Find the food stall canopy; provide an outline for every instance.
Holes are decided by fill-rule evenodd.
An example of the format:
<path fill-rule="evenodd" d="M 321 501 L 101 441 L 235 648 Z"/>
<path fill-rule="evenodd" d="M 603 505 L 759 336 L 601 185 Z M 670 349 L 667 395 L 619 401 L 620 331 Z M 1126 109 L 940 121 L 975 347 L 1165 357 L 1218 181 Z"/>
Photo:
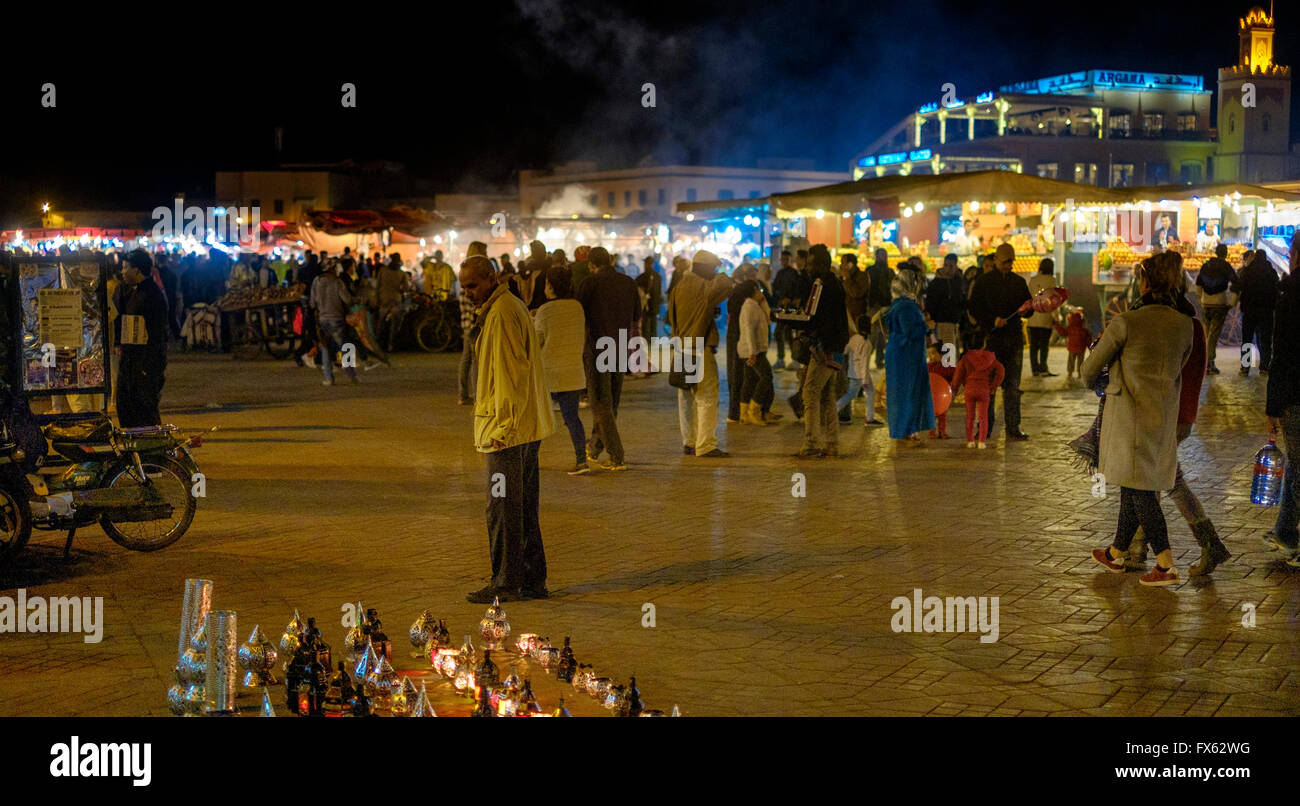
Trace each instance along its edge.
<path fill-rule="evenodd" d="M 1188 201 L 1198 198 L 1210 199 L 1239 193 L 1242 198 L 1252 198 L 1275 201 L 1300 201 L 1300 194 L 1257 185 L 1234 182 L 1186 185 L 1138 186 L 1121 190 L 1128 202 L 1147 201 L 1157 202 L 1162 200 L 1179 201 Z"/>
<path fill-rule="evenodd" d="M 768 204 L 769 196 L 752 198 L 721 200 L 712 200 L 677 203 L 676 210 L 679 216 L 684 216 L 688 213 L 695 214 L 698 218 L 701 213 L 735 211 L 746 209 L 756 209 L 760 210 Z"/>
<path fill-rule="evenodd" d="M 396 229 L 413 234 L 442 229 L 446 224 L 446 218 L 435 211 L 399 206 L 386 211 L 370 210 L 318 210 L 307 213 L 307 222 L 312 228 L 330 235 L 378 232 L 387 229 Z"/>
<path fill-rule="evenodd" d="M 1020 203 L 1064 203 L 1071 200 L 1076 203 L 1122 203 L 1128 199 L 1127 192 L 1001 170 L 984 170 L 971 172 L 878 177 L 836 184 L 794 192 L 773 194 L 769 199 L 776 210 L 790 212 L 822 210 L 835 213 L 854 212 L 869 207 L 870 203 L 896 199 L 898 204 L 909 205 L 919 202 L 935 205 L 955 204 L 970 201 Z"/>

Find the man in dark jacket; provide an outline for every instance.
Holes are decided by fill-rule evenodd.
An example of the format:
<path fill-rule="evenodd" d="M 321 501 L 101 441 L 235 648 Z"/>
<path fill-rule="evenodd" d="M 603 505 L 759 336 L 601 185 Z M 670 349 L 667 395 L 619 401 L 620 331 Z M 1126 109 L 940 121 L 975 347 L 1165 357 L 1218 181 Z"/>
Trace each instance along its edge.
<path fill-rule="evenodd" d="M 1300 241 L 1298 237 L 1292 247 L 1292 272 L 1278 284 L 1279 297 L 1275 308 L 1272 365 L 1267 384 L 1266 412 L 1272 434 L 1282 436 L 1287 455 L 1294 458 L 1300 447 L 1300 276 L 1295 267 Z M 1292 565 L 1300 564 L 1300 479 L 1300 461 L 1287 461 L 1277 520 L 1273 530 L 1263 538 L 1269 548 L 1282 551 Z"/>
<path fill-rule="evenodd" d="M 591 249 L 589 258 L 594 270 L 578 289 L 576 298 L 584 308 L 588 341 L 584 356 L 588 385 L 588 398 L 593 420 L 593 427 L 587 443 L 587 460 L 593 464 L 606 449 L 610 458 L 600 466 L 609 470 L 626 470 L 624 450 L 616 420 L 628 355 L 619 353 L 640 326 L 640 300 L 635 281 L 615 269 L 608 251 L 601 246 Z M 543 274 L 535 280 L 544 290 L 545 278 Z"/>
<path fill-rule="evenodd" d="M 849 339 L 849 333 L 844 288 L 833 272 L 829 251 L 825 245 L 817 244 L 810 250 L 812 287 L 809 292 L 809 321 L 791 325 L 811 332 L 813 339 L 812 354 L 803 380 L 802 393 L 805 431 L 803 449 L 796 455 L 801 458 L 838 456 L 838 379 L 845 366 L 846 358 L 843 352 Z"/>
<path fill-rule="evenodd" d="M 1006 371 L 1002 385 L 1007 439 L 1021 441 L 1029 438 L 1020 428 L 1020 383 L 1023 363 L 1024 341 L 1021 316 L 1016 312 L 1022 304 L 1032 299 L 1026 281 L 1012 271 L 1015 254 L 1011 244 L 1001 244 L 995 252 L 996 270 L 980 277 L 971 294 L 970 309 L 981 330 L 988 334 L 985 349 L 992 351 Z M 989 408 L 990 434 L 993 424 L 997 389 L 990 395 Z"/>
<path fill-rule="evenodd" d="M 802 282 L 799 271 L 792 264 L 792 253 L 788 250 L 783 250 L 780 256 L 781 266 L 773 279 L 772 288 L 778 308 L 800 307 L 803 303 Z M 786 346 L 790 344 L 793 361 L 792 333 L 788 324 L 778 322 L 775 329 L 775 338 L 778 354 L 778 360 L 773 368 L 779 370 L 785 367 L 785 358 Z"/>
<path fill-rule="evenodd" d="M 661 274 L 655 269 L 655 256 L 647 256 L 644 260 L 644 271 L 636 279 L 637 285 L 647 293 L 646 306 L 642 316 L 641 335 L 648 339 L 659 335 L 658 319 L 663 300 L 663 286 Z"/>
<path fill-rule="evenodd" d="M 1215 248 L 1215 257 L 1205 261 L 1198 274 L 1196 284 L 1198 288 L 1199 298 L 1204 315 L 1207 334 L 1208 374 L 1218 374 L 1216 359 L 1217 345 L 1229 310 L 1228 295 L 1230 288 L 1237 280 L 1237 274 L 1227 260 L 1228 250 L 1226 245 L 1220 244 Z"/>
<path fill-rule="evenodd" d="M 1233 288 L 1239 295 L 1242 317 L 1242 338 L 1243 350 L 1241 376 L 1249 376 L 1253 355 L 1248 354 L 1249 346 L 1258 339 L 1259 367 L 1261 375 L 1266 375 L 1270 369 L 1272 346 L 1273 315 L 1278 296 L 1278 275 L 1262 249 L 1255 252 L 1254 261 L 1242 269 Z"/>
<path fill-rule="evenodd" d="M 307 355 L 316 344 L 317 321 L 315 312 L 310 303 L 310 293 L 316 278 L 320 276 L 322 268 L 318 258 L 311 250 L 306 250 L 304 263 L 296 272 L 296 282 L 303 285 L 303 293 L 300 299 L 303 318 L 301 341 L 294 354 L 294 359 L 298 366 L 315 366 L 314 361 Z"/>
<path fill-rule="evenodd" d="M 851 322 L 857 322 L 859 317 L 866 312 L 868 304 L 869 286 L 869 275 L 864 271 L 859 269 L 857 263 L 857 255 L 853 253 L 846 253 L 841 255 L 840 278 L 845 291 L 847 312 Z"/>
<path fill-rule="evenodd" d="M 128 428 L 162 424 L 159 409 L 161 393 L 165 381 L 167 325 L 168 312 L 166 297 L 153 278 L 153 261 L 146 250 L 136 249 L 127 256 L 122 272 L 123 285 L 119 288 L 118 317 L 113 324 L 120 361 L 116 399 L 120 423 L 123 428 Z"/>
<path fill-rule="evenodd" d="M 958 262 L 956 254 L 948 253 L 945 258 L 935 277 L 927 286 L 924 298 L 925 312 L 932 320 L 937 338 L 943 344 L 957 344 L 959 326 L 966 309 L 966 291 L 963 278 L 958 269 Z"/>
<path fill-rule="evenodd" d="M 888 265 L 888 252 L 884 249 L 876 249 L 875 254 L 875 263 L 867 269 L 869 284 L 867 315 L 874 320 L 877 314 L 889 308 L 892 303 L 892 283 L 895 271 Z M 873 324 L 871 336 L 877 369 L 884 367 L 884 353 L 885 339 L 883 330 Z"/>

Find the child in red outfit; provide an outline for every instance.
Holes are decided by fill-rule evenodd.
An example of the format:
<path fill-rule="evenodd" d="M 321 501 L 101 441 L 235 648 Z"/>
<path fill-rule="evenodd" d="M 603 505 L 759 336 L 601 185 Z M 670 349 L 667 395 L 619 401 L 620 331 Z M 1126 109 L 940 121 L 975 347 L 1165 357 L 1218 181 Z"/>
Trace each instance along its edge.
<path fill-rule="evenodd" d="M 936 344 L 929 347 L 928 352 L 928 373 L 941 376 L 951 385 L 956 372 L 956 366 L 945 366 L 940 356 L 940 346 Z M 946 411 L 942 414 L 936 414 L 936 428 L 929 432 L 930 438 L 949 439 L 946 429 Z"/>
<path fill-rule="evenodd" d="M 1092 339 L 1092 335 L 1085 323 L 1083 314 L 1079 312 L 1070 314 L 1066 331 L 1068 357 L 1067 374 L 1067 383 L 1077 379 L 1081 381 L 1080 370 L 1086 355 L 1087 349 Z"/>
<path fill-rule="evenodd" d="M 976 447 L 974 424 L 977 414 L 979 419 L 978 448 L 985 449 L 988 427 L 988 410 L 991 391 L 999 387 L 1004 378 L 1005 369 L 992 352 L 983 348 L 983 339 L 979 339 L 977 348 L 968 350 L 958 363 L 952 383 L 954 395 L 965 385 L 966 428 L 967 448 Z"/>

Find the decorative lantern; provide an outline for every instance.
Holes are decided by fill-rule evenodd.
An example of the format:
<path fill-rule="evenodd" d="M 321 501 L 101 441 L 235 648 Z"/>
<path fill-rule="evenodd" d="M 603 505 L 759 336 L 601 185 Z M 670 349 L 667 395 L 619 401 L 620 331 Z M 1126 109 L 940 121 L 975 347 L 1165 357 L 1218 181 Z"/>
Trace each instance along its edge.
<path fill-rule="evenodd" d="M 515 645 L 520 654 L 530 657 L 540 643 L 540 639 L 538 635 L 531 633 L 524 633 L 519 635 L 516 640 Z"/>
<path fill-rule="evenodd" d="M 353 670 L 353 678 L 359 686 L 367 677 L 379 664 L 379 659 L 372 644 L 367 640 L 366 648 L 358 657 Z"/>
<path fill-rule="evenodd" d="M 542 710 L 532 690 L 530 679 L 525 678 L 523 682 L 523 687 L 518 697 L 517 713 L 521 716 L 533 716 L 542 714 Z"/>
<path fill-rule="evenodd" d="M 265 717 L 276 717 L 277 715 L 272 704 L 269 692 L 266 688 L 263 688 L 263 693 L 262 704 L 260 712 L 260 716 Z"/>
<path fill-rule="evenodd" d="M 420 689 L 410 710 L 410 717 L 437 717 L 431 704 L 428 699 L 425 683 L 422 681 Z"/>
<path fill-rule="evenodd" d="M 478 686 L 483 687 L 497 687 L 500 681 L 498 667 L 491 659 L 491 649 L 485 649 L 483 661 L 475 671 L 475 680 Z"/>
<path fill-rule="evenodd" d="M 601 700 L 601 705 L 605 708 L 611 710 L 615 710 L 622 699 L 625 691 L 624 686 L 615 684 L 616 685 L 608 685 Z"/>
<path fill-rule="evenodd" d="M 418 693 L 415 689 L 413 684 L 408 677 L 403 676 L 399 688 L 392 694 L 390 709 L 394 716 L 403 716 L 409 714 L 411 706 L 415 704 Z"/>
<path fill-rule="evenodd" d="M 359 658 L 366 650 L 368 631 L 363 629 L 364 613 L 361 602 L 355 604 L 354 624 L 345 635 L 343 647 L 345 661 L 351 666 L 355 666 Z"/>
<path fill-rule="evenodd" d="M 559 655 L 557 667 L 557 680 L 564 682 L 572 682 L 577 670 L 577 665 L 575 657 L 570 645 L 570 637 L 566 636 L 564 642 L 564 646 Z"/>
<path fill-rule="evenodd" d="M 436 641 L 437 623 L 430 610 L 425 609 L 416 619 L 408 631 L 408 636 L 412 646 L 411 657 L 421 658 L 431 656 L 431 645 Z"/>
<path fill-rule="evenodd" d="M 603 703 L 604 699 L 610 688 L 612 681 L 607 677 L 596 677 L 594 671 L 586 684 L 586 693 L 590 696 Z"/>
<path fill-rule="evenodd" d="M 275 646 L 260 632 L 260 625 L 256 625 L 247 642 L 238 649 L 238 661 L 241 668 L 246 670 L 241 683 L 247 688 L 264 687 L 278 683 L 272 671 L 278 656 Z"/>
<path fill-rule="evenodd" d="M 622 692 L 619 700 L 615 707 L 616 715 L 622 717 L 638 717 L 644 712 L 644 706 L 640 699 L 635 677 L 631 677 L 628 686 Z"/>
<path fill-rule="evenodd" d="M 377 666 L 365 679 L 366 692 L 372 701 L 374 710 L 388 710 L 391 706 L 394 693 L 400 691 L 401 681 L 386 657 L 381 657 Z"/>
<path fill-rule="evenodd" d="M 361 627 L 367 634 L 377 655 L 382 658 L 386 658 L 391 661 L 392 653 L 391 641 L 382 628 L 382 623 L 377 614 L 376 609 L 371 608 L 366 611 L 366 620 Z"/>
<path fill-rule="evenodd" d="M 296 609 L 293 617 L 286 627 L 280 640 L 279 649 L 283 653 L 287 664 L 292 660 L 294 654 L 298 648 L 303 630 L 303 623 L 299 613 Z"/>
<path fill-rule="evenodd" d="M 489 607 L 479 625 L 486 644 L 486 649 L 493 650 L 499 650 L 511 631 L 505 611 L 500 605 L 499 598 L 494 598 L 493 604 Z"/>
<path fill-rule="evenodd" d="M 433 658 L 433 669 L 449 679 L 454 679 L 456 672 L 459 654 L 456 649 L 449 647 L 443 647 L 436 649 Z"/>
<path fill-rule="evenodd" d="M 337 670 L 332 677 L 324 698 L 323 710 L 333 713 L 342 713 L 347 710 L 354 696 L 353 681 L 346 671 L 344 662 L 339 660 Z"/>
<path fill-rule="evenodd" d="M 553 717 L 571 717 L 572 715 L 564 706 L 564 700 L 561 695 L 556 708 L 552 714 Z"/>

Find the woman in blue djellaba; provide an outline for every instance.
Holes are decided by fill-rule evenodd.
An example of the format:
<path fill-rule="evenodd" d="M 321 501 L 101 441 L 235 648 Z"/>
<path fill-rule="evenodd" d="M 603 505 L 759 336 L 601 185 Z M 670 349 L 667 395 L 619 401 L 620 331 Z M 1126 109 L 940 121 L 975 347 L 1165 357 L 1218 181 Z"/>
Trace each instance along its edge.
<path fill-rule="evenodd" d="M 900 445 L 920 445 L 920 432 L 936 428 L 927 361 L 926 344 L 928 329 L 918 298 L 923 283 L 917 271 L 905 268 L 897 272 L 892 284 L 893 302 L 883 318 L 889 338 L 885 349 L 887 417 L 890 437 L 902 441 Z"/>

